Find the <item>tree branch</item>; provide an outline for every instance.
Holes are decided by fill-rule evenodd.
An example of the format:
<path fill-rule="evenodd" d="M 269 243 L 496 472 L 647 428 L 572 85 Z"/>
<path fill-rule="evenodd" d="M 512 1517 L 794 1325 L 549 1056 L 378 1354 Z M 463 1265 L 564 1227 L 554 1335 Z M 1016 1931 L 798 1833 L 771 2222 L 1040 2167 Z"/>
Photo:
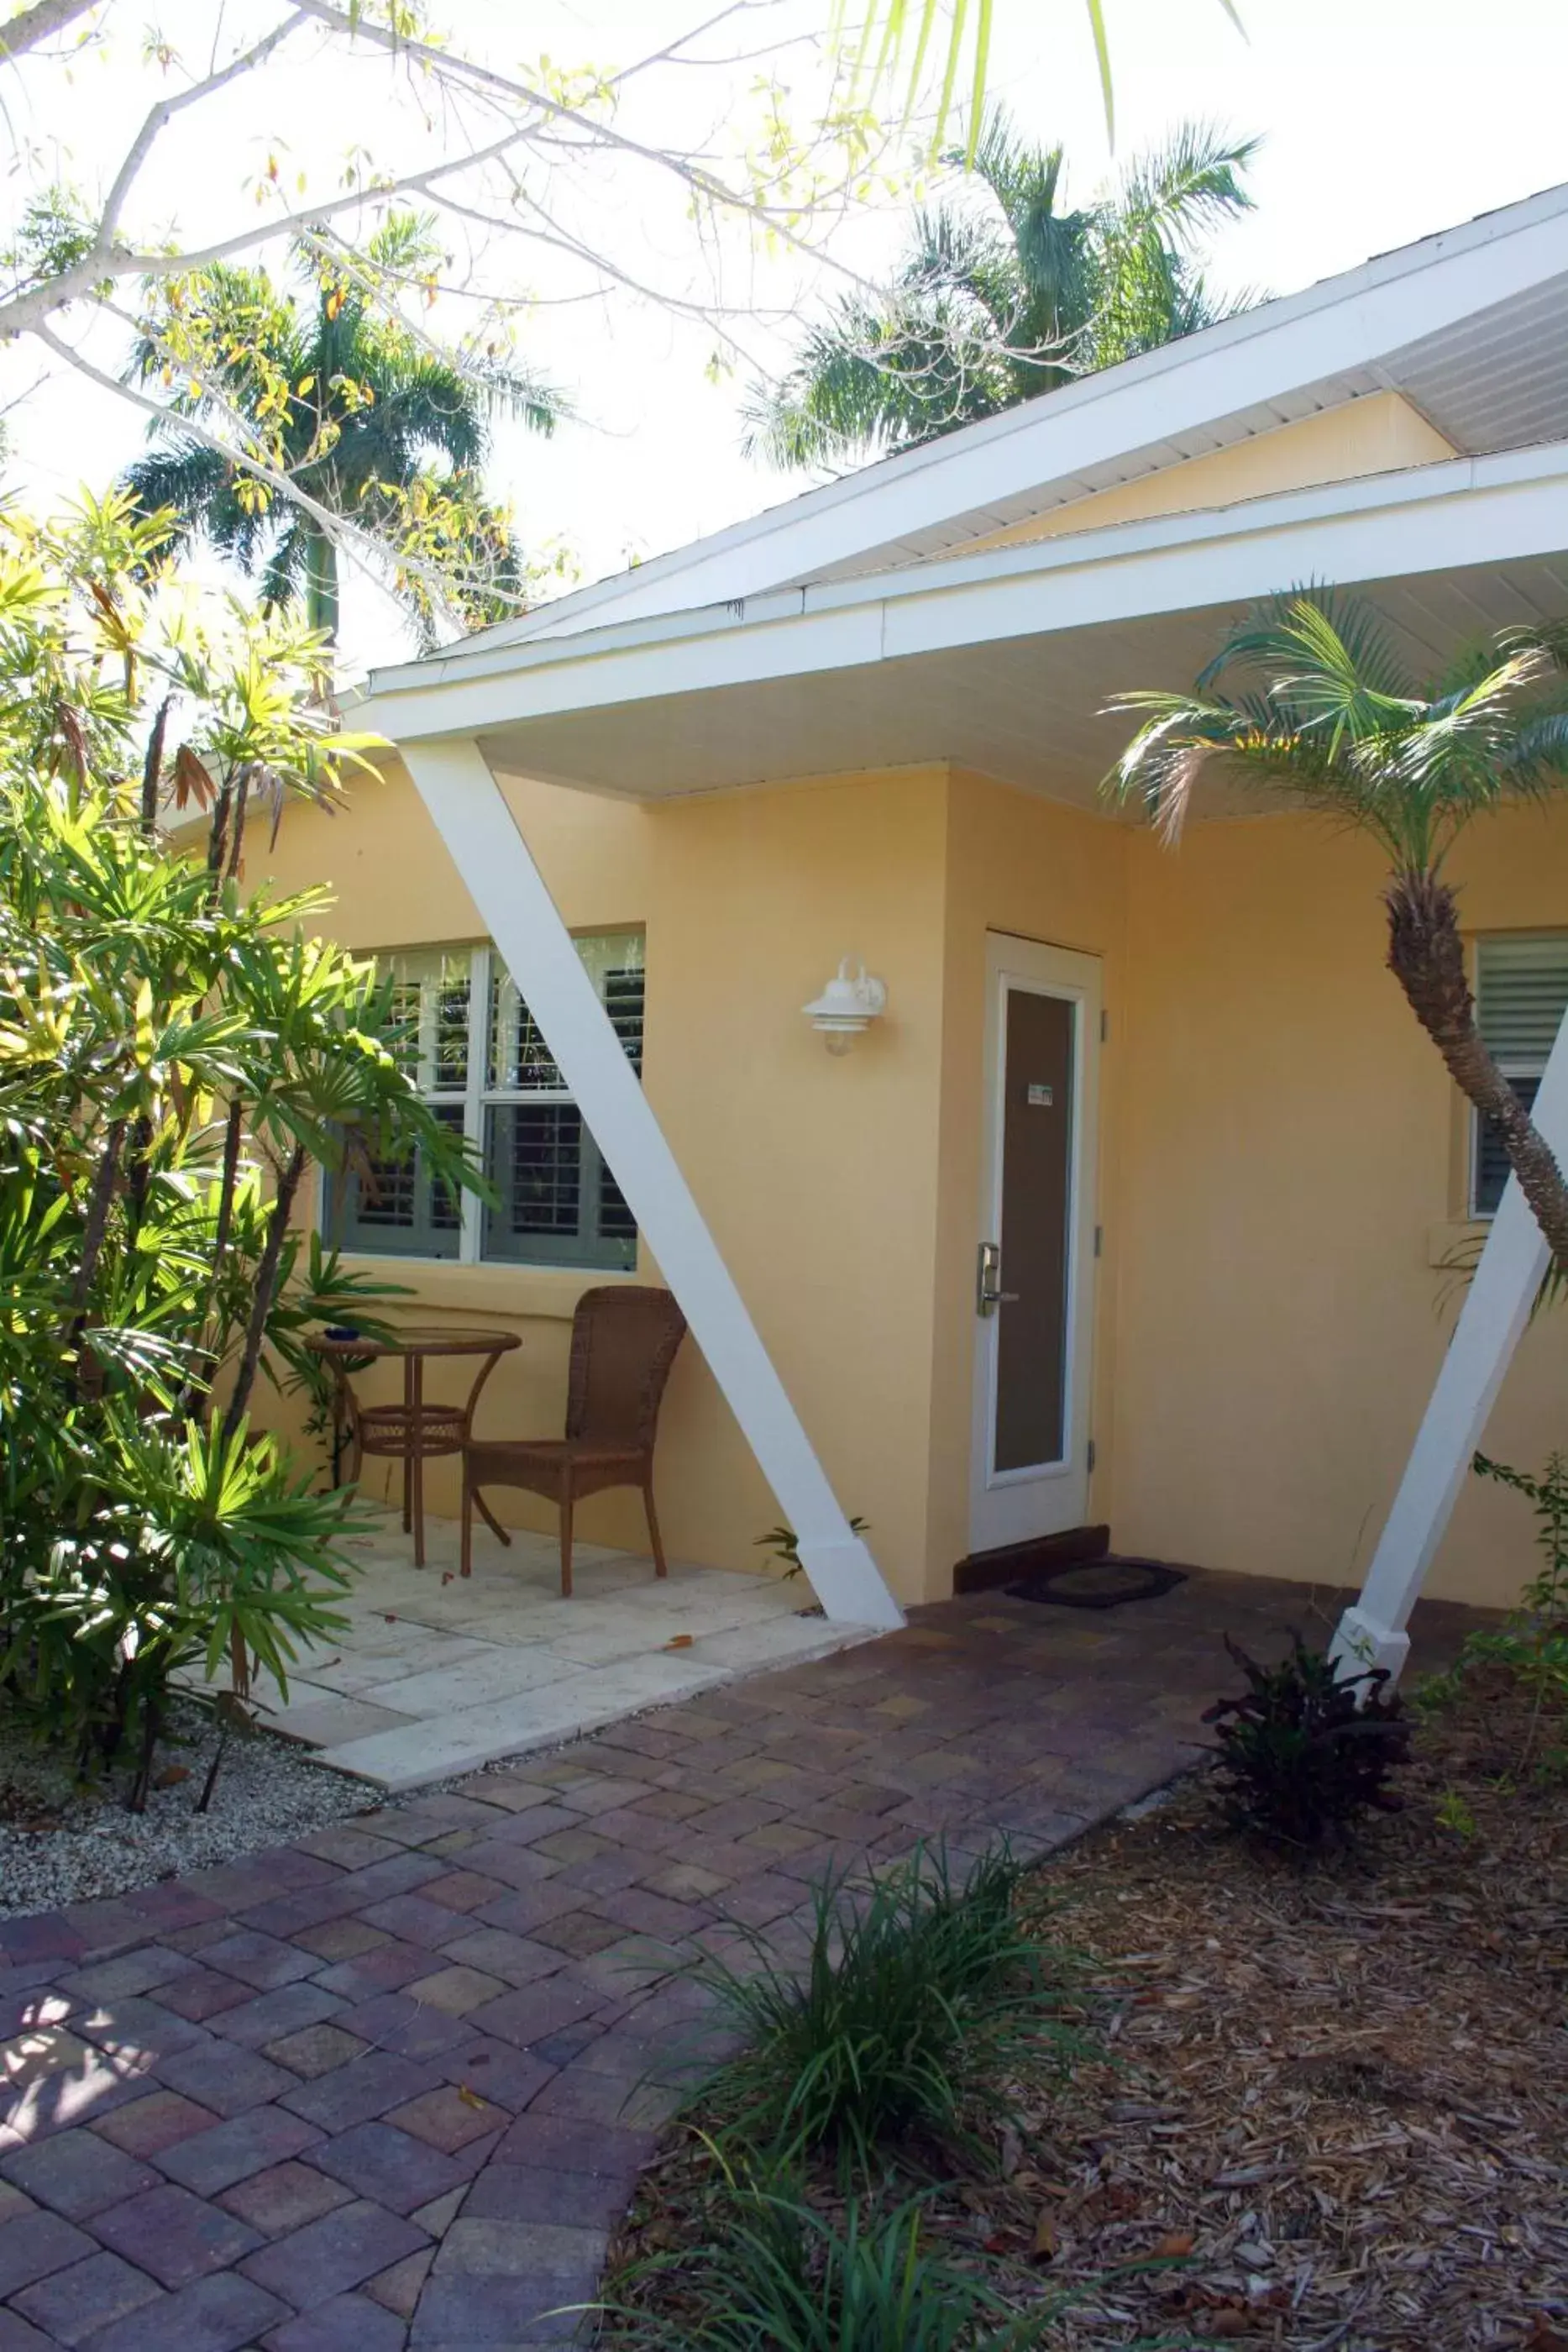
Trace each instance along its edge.
<path fill-rule="evenodd" d="M 25 8 L 0 26 L 0 59 L 15 59 L 62 31 L 98 5 L 98 0 L 34 0 L 34 5 Z"/>
<path fill-rule="evenodd" d="M 295 32 L 303 28 L 308 20 L 302 9 L 296 8 L 280 25 L 228 64 L 151 109 L 118 170 L 100 215 L 94 246 L 110 249 L 117 224 L 131 189 L 162 131 L 180 112 L 211 96 L 262 62 Z"/>
<path fill-rule="evenodd" d="M 438 569 L 400 551 L 320 504 L 287 474 L 256 456 L 234 446 L 193 415 L 173 416 L 162 404 L 98 367 L 41 320 L 27 331 L 68 365 L 105 389 L 137 406 L 163 424 L 173 424 L 244 471 L 270 486 L 308 515 L 335 543 L 350 546 L 372 566 L 391 561 L 425 583 L 442 611 L 449 613 L 448 581 Z"/>

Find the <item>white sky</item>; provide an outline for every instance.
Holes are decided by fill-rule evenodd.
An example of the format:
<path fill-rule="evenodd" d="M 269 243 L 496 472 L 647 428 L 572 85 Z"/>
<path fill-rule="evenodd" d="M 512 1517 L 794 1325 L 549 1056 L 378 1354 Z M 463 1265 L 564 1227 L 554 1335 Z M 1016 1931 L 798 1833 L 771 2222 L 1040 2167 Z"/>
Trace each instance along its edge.
<path fill-rule="evenodd" d="M 1251 181 L 1260 209 L 1216 247 L 1212 273 L 1221 285 L 1282 291 L 1568 177 L 1568 12 L 1560 0 L 1239 0 L 1249 38 L 1235 34 L 1217 0 L 1109 0 L 1122 159 L 1190 115 L 1266 139 Z M 741 457 L 737 415 L 745 375 L 711 384 L 703 373 L 714 337 L 624 296 L 609 303 L 543 309 L 523 325 L 523 350 L 573 396 L 582 417 L 549 442 L 504 426 L 492 474 L 529 542 L 567 541 L 588 579 L 737 520 L 801 486 Z M 1082 0 L 998 0 L 994 85 L 1024 131 L 1067 144 L 1076 188 L 1091 190 L 1112 166 Z M 43 506 L 85 478 L 99 487 L 141 446 L 141 420 L 25 345 L 0 352 L 0 402 L 10 403 L 11 485 Z M 16 144 L 31 142 L 90 184 L 120 147 L 152 91 L 138 59 L 135 33 L 104 62 L 85 61 L 68 94 L 60 75 L 25 66 L 5 85 L 11 200 L 26 176 L 14 167 Z M 699 0 L 449 0 L 449 13 L 501 60 L 520 51 L 616 64 L 710 11 Z M 159 201 L 197 235 L 239 198 L 276 127 L 277 86 L 267 121 L 243 111 L 199 131 Z M 632 266 L 682 271 L 683 219 L 627 180 L 603 189 L 604 237 Z M 754 67 L 692 72 L 659 96 L 678 137 L 695 138 L 744 111 Z M 282 96 L 296 146 L 344 144 L 344 92 L 298 85 Z M 395 658 L 407 643 L 385 598 L 361 592 L 349 608 L 350 665 Z M 821 300 L 833 280 L 783 261 L 759 264 L 749 280 L 770 306 Z M 873 271 L 897 245 L 895 215 L 859 223 L 837 247 L 853 266 Z M 800 28 L 822 23 L 829 0 L 773 0 L 779 20 Z M 215 0 L 168 0 L 164 16 L 210 24 Z M 810 51 L 786 51 L 782 68 L 805 92 L 814 72 Z M 774 329 L 753 330 L 754 347 L 781 356 L 789 344 Z M 116 346 L 99 336 L 93 350 L 112 369 Z"/>

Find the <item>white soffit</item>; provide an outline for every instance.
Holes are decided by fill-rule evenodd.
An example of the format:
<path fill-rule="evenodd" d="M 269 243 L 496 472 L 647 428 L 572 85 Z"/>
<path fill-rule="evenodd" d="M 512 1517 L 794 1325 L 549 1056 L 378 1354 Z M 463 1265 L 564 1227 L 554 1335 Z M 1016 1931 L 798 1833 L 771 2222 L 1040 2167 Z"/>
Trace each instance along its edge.
<path fill-rule="evenodd" d="M 888 570 L 936 558 L 979 535 L 1377 392 L 1399 391 L 1462 453 L 1483 454 L 1568 436 L 1568 184 L 1429 237 L 1096 376 L 794 498 L 748 520 L 465 640 L 454 653 L 535 643 L 800 583 Z M 452 656 L 434 656 L 418 667 L 439 675 Z M 381 675 L 377 688 L 406 674 Z"/>
<path fill-rule="evenodd" d="M 1111 695 L 1133 686 L 1186 686 L 1212 653 L 1227 616 L 1253 598 L 1313 577 L 1362 584 L 1401 632 L 1418 667 L 1437 667 L 1457 646 L 1498 625 L 1568 615 L 1568 442 L 1552 448 L 1468 459 L 971 555 L 881 576 L 798 589 L 527 647 L 476 647 L 442 680 L 417 667 L 385 684 L 365 717 L 396 739 L 477 734 L 496 767 L 592 790 L 651 798 L 867 768 L 956 761 L 1063 798 L 1088 800 L 1126 730 L 1096 715 Z"/>

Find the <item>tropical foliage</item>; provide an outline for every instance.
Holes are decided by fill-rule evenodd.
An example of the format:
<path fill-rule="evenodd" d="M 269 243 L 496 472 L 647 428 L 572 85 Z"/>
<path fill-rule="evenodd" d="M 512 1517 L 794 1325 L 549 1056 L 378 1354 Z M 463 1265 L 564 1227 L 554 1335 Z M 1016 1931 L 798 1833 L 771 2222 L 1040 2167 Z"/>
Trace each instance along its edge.
<path fill-rule="evenodd" d="M 340 602 L 338 537 L 346 529 L 388 550 L 394 586 L 427 642 L 442 613 L 474 626 L 518 608 L 533 577 L 505 512 L 482 488 L 492 420 L 507 415 L 549 435 L 561 413 L 559 398 L 539 380 L 479 354 L 449 352 L 373 298 L 393 279 L 413 293 L 434 284 L 440 259 L 432 216 L 393 212 L 369 238 L 362 256 L 336 255 L 304 238 L 291 247 L 296 285 L 278 287 L 265 268 L 223 264 L 161 285 L 131 362 L 134 381 L 169 385 L 166 412 L 152 427 L 152 448 L 126 478 L 145 511 L 172 510 L 180 544 L 200 534 L 260 582 L 264 605 L 276 611 L 303 597 L 309 627 L 336 635 Z M 237 415 L 285 494 L 225 450 L 218 428 Z"/>
<path fill-rule="evenodd" d="M 1247 1680 L 1245 1695 L 1214 1704 L 1202 1719 L 1219 1727 L 1215 1777 L 1224 1814 L 1232 1826 L 1303 1853 L 1345 1833 L 1369 1811 L 1396 1811 L 1400 1801 L 1389 1782 L 1408 1758 L 1410 1729 L 1385 1668 L 1347 1675 L 1331 1655 L 1307 1647 L 1297 1633 L 1285 1657 L 1272 1665 L 1260 1665 L 1227 1636 L 1226 1647 Z"/>
<path fill-rule="evenodd" d="M 937 138 L 941 137 L 966 71 L 974 120 L 977 122 L 989 79 L 996 0 L 977 0 L 972 21 L 967 0 L 836 0 L 833 15 L 834 30 L 841 34 L 859 18 L 860 68 L 873 88 L 907 74 L 907 104 L 912 108 L 921 93 L 928 66 L 936 59 L 941 78 L 936 121 Z M 1105 0 L 1083 0 L 1087 26 L 1092 39 L 1108 131 L 1114 134 L 1114 96 L 1112 57 Z M 1233 0 L 1218 1 L 1238 31 L 1243 24 Z"/>
<path fill-rule="evenodd" d="M 533 12 L 476 0 L 258 0 L 194 12 L 211 37 L 183 41 L 150 24 L 139 0 L 32 0 L 0 33 L 0 59 L 26 58 L 27 123 L 0 212 L 0 341 L 26 344 L 47 383 L 67 370 L 160 422 L 256 486 L 270 509 L 297 497 L 295 462 L 314 472 L 323 453 L 289 411 L 303 369 L 270 378 L 290 396 L 278 407 L 227 401 L 229 349 L 180 291 L 222 264 L 246 280 L 290 238 L 299 239 L 305 309 L 336 280 L 397 345 L 421 344 L 439 302 L 442 359 L 486 401 L 542 308 L 650 304 L 708 331 L 716 366 L 739 356 L 748 303 L 734 289 L 764 247 L 805 261 L 821 255 L 876 177 L 897 130 L 879 121 L 868 92 L 855 97 L 841 48 L 801 49 L 799 26 L 768 11 L 737 56 L 725 15 L 695 4 L 643 41 L 645 10 L 624 10 L 589 59 L 529 45 Z M 474 571 L 463 547 L 482 541 L 476 589 L 506 566 L 476 477 L 471 512 L 453 489 L 437 500 L 427 472 L 405 512 L 399 496 L 335 523 L 338 548 L 379 572 L 389 560 L 459 625 L 474 613 L 463 598 L 449 614 L 451 577 Z M 434 217 L 439 262 L 413 269 L 377 244 L 377 225 L 413 209 Z M 99 357 L 129 321 L 141 324 L 157 358 L 136 380 L 118 380 Z M 87 122 L 83 75 L 88 56 L 116 103 Z M 323 397 L 322 429 L 339 421 Z"/>
<path fill-rule="evenodd" d="M 781 465 L 823 464 L 912 446 L 1194 331 L 1239 306 L 1218 299 L 1205 282 L 1198 253 L 1203 237 L 1251 206 L 1243 179 L 1256 142 L 1230 141 L 1207 125 L 1181 125 L 1165 147 L 1132 162 L 1115 184 L 1079 208 L 1066 205 L 1064 149 L 1031 146 L 994 110 L 971 154 L 946 157 L 967 173 L 953 193 L 916 215 L 914 242 L 885 300 L 844 297 L 809 334 L 783 383 L 752 396 L 747 446 Z"/>
<path fill-rule="evenodd" d="M 184 597 L 164 567 L 171 526 L 119 493 L 44 527 L 0 511 L 0 1697 L 73 1744 L 82 1767 L 133 1760 L 132 1801 L 143 1796 L 172 1675 L 183 1667 L 260 1659 L 282 1683 L 299 1641 L 330 1628 L 330 1596 L 344 1584 L 341 1498 L 315 1495 L 249 1420 L 257 1381 L 308 1378 L 306 1329 L 321 1318 L 365 1317 L 362 1287 L 293 1222 L 312 1159 L 334 1160 L 352 1137 L 382 1154 L 417 1147 L 466 1181 L 461 1149 L 418 1101 L 402 1066 L 389 998 L 368 967 L 304 933 L 325 902 L 241 892 L 246 818 L 292 793 L 327 801 L 362 751 L 319 699 L 321 641 L 288 619 L 268 624 Z M 206 820 L 195 855 L 175 849 L 159 830 L 168 805 Z"/>
<path fill-rule="evenodd" d="M 1558 1450 L 1550 1456 L 1539 1476 L 1477 1453 L 1472 1466 L 1477 1475 L 1521 1495 L 1532 1506 L 1541 1566 L 1500 1625 L 1469 1635 L 1455 1673 L 1433 1685 L 1432 1696 L 1439 1701 L 1455 1697 L 1467 1679 L 1486 1669 L 1497 1670 L 1522 1703 L 1518 1751 L 1511 1760 L 1513 1773 L 1552 1779 L 1568 1771 L 1568 1455 Z M 1494 1720 L 1506 1720 L 1508 1707 L 1493 1706 Z"/>
<path fill-rule="evenodd" d="M 1111 711 L 1142 722 L 1106 785 L 1113 797 L 1142 803 L 1166 841 L 1178 839 L 1200 777 L 1214 772 L 1262 786 L 1320 817 L 1368 833 L 1387 857 L 1388 965 L 1456 1082 L 1482 1117 L 1494 1122 L 1511 1166 L 1561 1266 L 1568 1266 L 1568 1187 L 1552 1154 L 1479 1035 L 1454 891 L 1445 874 L 1450 850 L 1471 823 L 1513 801 L 1550 798 L 1568 788 L 1568 641 L 1559 632 L 1507 632 L 1469 650 L 1435 679 L 1418 677 L 1369 604 L 1326 591 L 1301 590 L 1271 601 L 1235 628 L 1191 692 L 1134 691 L 1116 698 Z"/>

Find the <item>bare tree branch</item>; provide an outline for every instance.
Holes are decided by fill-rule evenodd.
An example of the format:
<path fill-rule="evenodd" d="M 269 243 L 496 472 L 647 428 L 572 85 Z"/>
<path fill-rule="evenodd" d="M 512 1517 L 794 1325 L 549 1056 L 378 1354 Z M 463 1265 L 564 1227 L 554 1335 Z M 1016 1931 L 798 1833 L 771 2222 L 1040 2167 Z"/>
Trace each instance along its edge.
<path fill-rule="evenodd" d="M 0 26 L 0 58 L 15 59 L 66 29 L 98 5 L 98 0 L 34 0 L 34 5 L 25 7 Z"/>
<path fill-rule="evenodd" d="M 106 246 L 112 242 L 123 207 L 134 183 L 164 128 L 181 112 L 216 94 L 223 88 L 265 61 L 295 32 L 303 28 L 308 19 L 303 10 L 296 9 L 278 26 L 221 69 L 216 69 L 151 110 L 121 163 L 100 214 L 96 242 Z"/>

